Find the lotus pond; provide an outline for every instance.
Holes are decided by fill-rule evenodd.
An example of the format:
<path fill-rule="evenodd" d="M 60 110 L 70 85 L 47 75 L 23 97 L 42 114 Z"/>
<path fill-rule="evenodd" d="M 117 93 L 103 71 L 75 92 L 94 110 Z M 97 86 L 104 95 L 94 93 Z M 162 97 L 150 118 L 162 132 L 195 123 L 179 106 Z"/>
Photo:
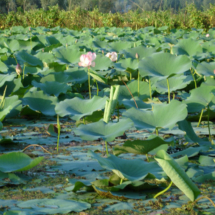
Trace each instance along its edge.
<path fill-rule="evenodd" d="M 32 28 L 24 28 L 19 26 L 0 31 L 0 129 L 0 214 L 6 215 L 45 214 L 172 214 L 215 214 L 215 196 L 214 192 L 215 178 L 215 147 L 214 143 L 215 127 L 214 121 L 215 117 L 215 28 L 205 32 L 201 29 L 183 30 L 169 30 L 166 26 L 158 28 L 152 26 L 137 30 L 129 28 L 106 28 L 84 29 L 77 31 L 58 27 L 50 29 L 42 27 Z"/>

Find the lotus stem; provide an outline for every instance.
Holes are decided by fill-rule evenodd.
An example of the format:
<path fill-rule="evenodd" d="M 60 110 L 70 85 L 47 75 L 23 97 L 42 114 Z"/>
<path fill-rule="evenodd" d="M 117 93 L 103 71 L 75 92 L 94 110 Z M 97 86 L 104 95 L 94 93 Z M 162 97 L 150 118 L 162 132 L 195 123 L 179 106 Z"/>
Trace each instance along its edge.
<path fill-rule="evenodd" d="M 189 70 L 191 70 L 191 74 L 193 78 L 195 86 L 195 88 L 197 88 L 197 84 L 195 78 L 195 74 L 193 72 L 192 68 Z"/>
<path fill-rule="evenodd" d="M 153 198 L 156 198 L 164 193 L 168 190 L 169 190 L 172 185 L 173 182 L 171 181 L 168 187 L 162 191 L 156 194 Z"/>
<path fill-rule="evenodd" d="M 138 71 L 138 98 L 140 94 L 140 83 L 139 70 Z"/>
<path fill-rule="evenodd" d="M 34 146 L 40 147 L 46 152 L 50 154 L 52 154 L 52 153 L 48 151 L 43 147 L 37 144 L 33 144 L 31 145 L 30 145 L 24 148 L 22 151 L 23 152 L 28 148 L 33 146 L 36 147 Z"/>
<path fill-rule="evenodd" d="M 108 150 L 108 146 L 107 141 L 105 141 L 106 151 L 106 155 L 109 156 Z"/>
<path fill-rule="evenodd" d="M 121 185 L 123 181 L 123 177 L 122 179 L 121 177 L 120 183 Z"/>
<path fill-rule="evenodd" d="M 209 115 L 210 117 L 209 113 L 210 114 L 209 110 L 210 112 L 209 108 L 209 104 L 207 107 L 208 111 L 208 124 L 209 138 L 210 142 L 212 140 L 211 137 L 210 127 L 209 122 Z"/>
<path fill-rule="evenodd" d="M 175 98 L 175 93 L 173 91 L 173 101 Z"/>
<path fill-rule="evenodd" d="M 156 135 L 159 136 L 158 132 L 158 128 L 156 126 Z"/>
<path fill-rule="evenodd" d="M 193 202 L 193 204 L 197 203 L 199 200 L 204 199 L 204 198 L 209 200 L 215 208 L 215 204 L 212 200 L 212 199 L 207 196 L 202 196 L 200 197 Z"/>
<path fill-rule="evenodd" d="M 146 154 L 147 162 L 149 162 L 149 159 L 148 154 Z"/>
<path fill-rule="evenodd" d="M 202 117 L 204 109 L 202 109 L 199 119 L 199 121 L 197 126 L 198 128 L 201 122 Z"/>
<path fill-rule="evenodd" d="M 0 109 L 1 111 L 4 107 L 5 103 L 5 97 L 7 86 L 7 84 L 3 93 L 2 99 L 0 103 Z"/>
<path fill-rule="evenodd" d="M 150 98 L 152 99 L 151 84 L 151 82 L 149 78 L 148 80 L 149 86 Z"/>
<path fill-rule="evenodd" d="M 57 153 L 59 149 L 59 145 L 60 131 L 60 124 L 59 115 L 57 115 L 57 124 L 58 132 L 57 145 Z"/>
<path fill-rule="evenodd" d="M 130 73 L 130 80 L 132 80 L 132 73 Z"/>
<path fill-rule="evenodd" d="M 91 99 L 91 95 L 90 84 L 90 70 L 88 66 L 88 81 L 89 95 L 90 100 Z"/>
<path fill-rule="evenodd" d="M 25 65 L 24 63 L 23 74 L 23 79 L 24 81 L 25 71 Z"/>
<path fill-rule="evenodd" d="M 170 104 L 170 90 L 169 81 L 167 77 L 167 81 L 168 93 L 168 101 Z"/>
<path fill-rule="evenodd" d="M 96 80 L 95 81 L 97 88 L 97 95 L 98 97 L 99 89 L 98 84 Z"/>
<path fill-rule="evenodd" d="M 119 121 L 119 114 L 120 116 L 119 111 L 120 113 L 119 108 L 119 101 L 117 104 L 118 109 L 117 107 L 118 112 L 117 110 L 118 118 L 118 123 Z"/>
<path fill-rule="evenodd" d="M 83 118 L 83 122 L 86 126 L 85 118 Z"/>

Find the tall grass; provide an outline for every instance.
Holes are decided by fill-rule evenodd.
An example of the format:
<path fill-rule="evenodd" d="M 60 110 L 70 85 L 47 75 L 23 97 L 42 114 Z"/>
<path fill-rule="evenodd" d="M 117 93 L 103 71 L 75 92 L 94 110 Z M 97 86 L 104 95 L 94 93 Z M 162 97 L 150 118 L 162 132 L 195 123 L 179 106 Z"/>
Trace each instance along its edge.
<path fill-rule="evenodd" d="M 210 28 L 215 27 L 215 6 L 211 5 L 207 11 L 198 11 L 194 5 L 195 4 L 191 4 L 176 14 L 170 10 L 164 11 L 147 11 L 143 12 L 133 11 L 129 11 L 126 13 L 120 14 L 122 13 L 102 13 L 95 9 L 92 11 L 87 11 L 79 8 L 75 8 L 70 11 L 59 10 L 57 6 L 51 7 L 47 12 L 41 9 L 28 11 L 23 13 L 21 12 L 10 12 L 7 14 L 0 14 L 0 28 L 2 29 L 20 25 L 25 27 L 29 26 L 34 27 L 39 26 L 43 26 L 51 28 L 56 26 L 65 27 L 72 29 L 79 30 L 85 27 L 89 28 L 106 27 L 131 27 L 132 29 L 136 29 L 148 26 L 153 26 L 158 27 L 163 26 L 167 26 L 171 29 L 176 28 L 184 29 L 197 28 L 202 28 L 206 30 Z"/>

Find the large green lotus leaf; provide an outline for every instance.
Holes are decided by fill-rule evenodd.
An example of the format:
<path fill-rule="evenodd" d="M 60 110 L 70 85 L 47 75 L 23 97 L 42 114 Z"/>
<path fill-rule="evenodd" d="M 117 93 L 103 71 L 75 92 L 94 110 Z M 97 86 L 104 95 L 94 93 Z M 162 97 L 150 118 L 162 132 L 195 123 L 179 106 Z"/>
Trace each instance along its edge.
<path fill-rule="evenodd" d="M 196 68 L 197 73 L 198 73 L 204 76 L 214 76 L 215 74 L 214 75 L 215 66 L 215 62 L 209 62 L 211 63 L 204 62 L 202 62 L 198 64 Z"/>
<path fill-rule="evenodd" d="M 6 96 L 5 101 L 4 106 L 2 110 L 0 110 L 0 121 L 4 121 L 3 120 L 8 113 L 10 113 L 12 109 L 16 108 L 21 102 L 18 97 L 19 96 L 13 95 L 15 96 L 7 97 Z M 1 98 L 0 100 L 1 102 Z"/>
<path fill-rule="evenodd" d="M 193 78 L 190 74 L 190 76 L 178 75 L 176 75 L 171 77 L 167 80 L 169 80 L 169 84 L 170 92 L 172 92 L 181 89 L 185 88 L 192 80 L 193 82 Z M 152 88 L 156 88 L 156 91 L 162 94 L 165 93 L 169 92 L 168 91 L 167 81 L 165 79 L 159 80 L 161 78 L 155 77 L 154 77 L 150 79 L 152 84 Z"/>
<path fill-rule="evenodd" d="M 153 105 L 153 109 L 152 111 L 144 110 L 140 110 L 133 108 L 130 109 L 123 113 L 123 117 L 129 118 L 134 122 L 134 126 L 138 129 L 146 129 L 165 128 L 169 128 L 169 129 L 173 128 L 176 123 L 183 120 L 187 117 L 187 112 L 186 105 L 176 100 L 172 100 L 169 104 L 159 104 Z"/>
<path fill-rule="evenodd" d="M 136 54 L 138 54 L 138 59 L 140 59 L 150 56 L 154 53 L 156 52 L 156 48 L 145 48 L 147 47 L 140 45 L 142 46 L 139 46 L 132 48 L 127 49 L 122 52 L 124 54 L 125 58 L 129 58 L 136 59 Z"/>
<path fill-rule="evenodd" d="M 93 41 L 92 43 L 93 45 L 96 49 L 103 50 L 110 49 L 107 42 L 105 41 L 95 40 L 97 41 Z"/>
<path fill-rule="evenodd" d="M 108 44 L 110 48 L 110 51 L 119 53 L 123 52 L 123 50 L 127 49 L 132 47 L 133 43 L 124 41 L 115 41 L 117 42 L 113 42 Z"/>
<path fill-rule="evenodd" d="M 95 61 L 94 59 L 95 65 L 96 66 L 92 68 L 95 70 L 107 70 L 108 68 L 113 66 L 113 62 L 107 57 L 102 55 L 97 55 Z"/>
<path fill-rule="evenodd" d="M 68 73 L 62 72 L 57 72 L 57 73 L 53 70 L 50 71 L 51 73 L 41 78 L 40 82 L 42 83 L 54 81 L 61 83 L 65 83 L 65 82 L 67 83 L 68 82 L 68 78 L 69 78 L 67 74 Z"/>
<path fill-rule="evenodd" d="M 186 105 L 187 103 L 187 108 L 189 113 L 199 112 L 209 104 L 212 100 L 214 96 L 213 92 L 211 91 L 215 89 L 215 86 L 213 86 L 201 85 L 201 86 L 190 91 L 191 95 L 187 99 L 183 101 Z"/>
<path fill-rule="evenodd" d="M 201 193 L 197 186 L 194 184 L 184 171 L 176 161 L 169 155 L 163 150 L 160 150 L 157 154 L 155 159 L 159 164 L 165 172 L 170 179 L 191 201 L 194 201 L 198 196 Z"/>
<path fill-rule="evenodd" d="M 14 79 L 17 75 L 15 73 L 13 74 L 8 75 L 10 74 L 0 74 L 0 87 L 2 87 L 5 83 L 6 82 L 10 82 L 14 80 Z"/>
<path fill-rule="evenodd" d="M 36 57 L 42 61 L 43 62 L 47 63 L 47 64 L 51 63 L 55 61 L 55 58 L 53 54 L 51 53 L 44 52 L 40 52 L 36 54 L 35 57 Z"/>
<path fill-rule="evenodd" d="M 64 46 L 69 45 L 67 46 L 75 44 L 75 41 L 78 40 L 74 37 L 70 35 L 68 35 L 64 37 L 63 38 L 60 42 L 61 42 Z"/>
<path fill-rule="evenodd" d="M 0 187 L 8 184 L 17 185 L 21 184 L 25 184 L 26 182 L 26 180 L 25 180 L 21 177 L 18 176 L 13 173 L 4 173 L 0 171 Z"/>
<path fill-rule="evenodd" d="M 198 41 L 191 39 L 182 39 L 180 40 L 179 40 L 178 44 L 174 46 L 173 47 L 173 54 L 180 55 L 182 55 L 193 56 L 203 52 L 203 50 Z"/>
<path fill-rule="evenodd" d="M 90 75 L 93 79 L 97 81 L 105 84 L 106 82 L 107 84 L 107 79 L 102 75 L 98 72 L 94 71 L 91 69 L 90 71 Z"/>
<path fill-rule="evenodd" d="M 115 62 L 114 68 L 119 71 L 129 71 L 136 70 L 138 68 L 139 60 L 130 58 L 125 58 L 127 59 L 123 59 L 119 60 L 116 64 Z"/>
<path fill-rule="evenodd" d="M 24 201 L 17 204 L 18 207 L 23 208 L 31 208 L 33 211 L 38 213 L 39 214 L 66 214 L 72 212 L 80 212 L 84 210 L 88 209 L 92 206 L 88 203 L 84 202 L 80 202 L 72 200 L 56 199 L 34 199 L 32 200 Z"/>
<path fill-rule="evenodd" d="M 160 137 L 156 137 L 152 139 L 142 140 L 127 141 L 121 146 L 115 146 L 114 149 L 114 155 L 118 156 L 120 154 L 125 153 L 142 154 L 147 154 L 151 151 L 162 145 L 164 145 L 173 144 L 173 140 L 172 142 L 167 142 L 161 138 Z"/>
<path fill-rule="evenodd" d="M 57 114 L 62 117 L 67 116 L 69 115 L 73 120 L 77 120 L 76 121 L 85 116 L 90 115 L 97 110 L 104 109 L 106 103 L 107 97 L 102 98 L 98 96 L 95 96 L 91 99 L 83 99 L 76 97 L 72 99 L 67 99 L 57 104 L 55 108 L 56 114 Z"/>
<path fill-rule="evenodd" d="M 8 69 L 7 65 L 0 60 L 0 71 L 3 72 L 7 72 L 8 70 Z"/>
<path fill-rule="evenodd" d="M 191 123 L 186 120 L 184 120 L 179 122 L 178 121 L 179 129 L 185 132 L 186 133 L 185 137 L 189 142 L 198 143 L 200 145 L 211 145 L 210 141 L 204 140 L 198 137 L 194 131 L 192 126 Z"/>
<path fill-rule="evenodd" d="M 18 52 L 15 54 L 18 61 L 19 63 L 19 61 L 23 63 L 23 64 L 27 64 L 28 65 L 37 67 L 37 66 L 42 68 L 43 66 L 43 64 L 41 60 L 36 57 L 32 55 L 27 53 L 27 52 L 23 50 L 23 51 Z"/>
<path fill-rule="evenodd" d="M 43 158 L 44 157 L 38 158 L 35 160 L 32 159 L 27 155 L 23 153 L 19 152 L 9 152 L 11 153 L 4 154 L 0 156 L 0 171 L 6 173 L 17 171 L 22 171 L 27 170 L 37 165 Z"/>
<path fill-rule="evenodd" d="M 137 80 L 133 80 L 133 81 L 128 82 L 126 87 L 126 86 L 120 86 L 119 95 L 119 100 L 127 99 L 131 99 L 132 97 L 130 91 L 131 92 L 134 97 L 138 97 L 138 82 Z M 146 82 L 139 81 L 139 90 L 140 88 L 139 95 L 139 99 L 141 99 L 143 100 L 150 97 L 149 86 L 150 85 Z M 130 92 L 128 90 L 127 87 L 129 87 Z"/>
<path fill-rule="evenodd" d="M 11 53 L 12 52 L 18 51 L 20 47 L 19 44 L 18 40 L 8 40 L 4 42 L 4 46 L 8 48 L 10 51 L 11 49 Z"/>
<path fill-rule="evenodd" d="M 93 123 L 85 125 L 81 125 L 77 128 L 74 130 L 75 134 L 80 136 L 83 140 L 96 140 L 100 138 L 108 142 L 112 141 L 117 137 L 123 135 L 125 131 L 132 127 L 133 125 L 132 121 L 128 119 L 124 119 L 126 120 L 120 120 L 119 122 L 115 123 L 112 122 L 106 123 L 104 121 L 100 121 Z"/>
<path fill-rule="evenodd" d="M 57 49 L 56 50 L 54 53 L 55 57 L 58 59 L 55 61 L 61 64 L 65 64 L 70 65 L 76 64 L 80 61 L 80 57 L 83 53 L 78 50 L 79 49 L 75 49 L 72 47 L 64 48 L 66 47 L 59 47 L 61 48 Z"/>
<path fill-rule="evenodd" d="M 91 151 L 87 152 L 94 158 L 98 160 L 99 164 L 105 169 L 113 171 L 116 175 L 122 179 L 127 179 L 130 181 L 140 181 L 146 178 L 149 174 L 153 174 L 156 178 L 160 179 L 162 176 L 162 172 L 160 168 L 155 162 L 151 162 L 149 163 L 144 161 L 140 159 L 131 159 L 133 160 L 123 159 L 118 157 L 110 154 L 111 155 L 107 158 L 103 158 L 101 157 L 97 154 Z"/>
<path fill-rule="evenodd" d="M 69 68 L 69 69 L 64 71 L 64 72 L 68 77 L 68 82 L 71 82 L 75 84 L 76 83 L 83 83 L 87 81 L 88 79 L 87 69 L 85 68 L 75 67 L 73 68 Z"/>
<path fill-rule="evenodd" d="M 175 74 L 180 74 L 185 72 L 191 68 L 192 64 L 190 59 L 186 56 L 175 56 L 168 53 L 164 53 L 160 52 L 162 53 L 156 53 L 139 61 L 139 71 L 142 77 L 149 76 L 155 76 L 160 77 L 160 80 L 165 79 Z"/>
<path fill-rule="evenodd" d="M 31 109 L 35 111 L 39 111 L 45 115 L 52 116 L 56 115 L 54 108 L 58 101 L 57 97 L 53 97 L 51 96 L 45 95 L 43 91 L 36 91 L 36 88 L 32 88 L 31 91 L 27 92 L 22 99 L 23 105 L 28 105 L 30 108 Z"/>
<path fill-rule="evenodd" d="M 129 99 L 124 99 L 119 101 L 119 104 L 123 104 L 124 105 L 126 109 L 128 109 L 132 107 L 136 108 L 136 105 L 137 103 L 138 109 L 150 109 L 152 108 L 151 104 L 144 103 L 144 102 L 137 97 L 134 97 L 134 100 L 133 98 Z M 135 102 L 134 101 L 135 98 Z M 136 104 L 134 103 L 136 102 Z"/>
<path fill-rule="evenodd" d="M 50 95 L 55 95 L 57 98 L 59 95 L 59 94 L 63 93 L 65 94 L 69 89 L 70 91 L 71 87 L 64 83 L 61 83 L 54 81 L 42 83 L 39 83 L 33 80 L 32 83 L 33 86 L 41 89 L 45 94 Z"/>

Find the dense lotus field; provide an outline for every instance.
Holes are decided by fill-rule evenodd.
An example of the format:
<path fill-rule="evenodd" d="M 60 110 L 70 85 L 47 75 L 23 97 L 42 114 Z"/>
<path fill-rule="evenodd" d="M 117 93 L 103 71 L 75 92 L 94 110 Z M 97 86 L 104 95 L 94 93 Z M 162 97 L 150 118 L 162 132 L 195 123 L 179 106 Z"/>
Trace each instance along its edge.
<path fill-rule="evenodd" d="M 8 215 L 49 214 L 148 214 L 215 214 L 215 196 L 214 192 L 215 178 L 215 149 L 214 145 L 215 125 L 215 28 L 203 33 L 203 29 L 181 30 L 168 30 L 165 26 L 160 28 L 148 27 L 134 31 L 130 28 L 108 28 L 84 29 L 77 31 L 57 27 L 50 29 L 42 27 L 32 28 L 15 27 L 0 31 L 0 119 L 1 123 L 0 150 L 0 214 Z"/>

